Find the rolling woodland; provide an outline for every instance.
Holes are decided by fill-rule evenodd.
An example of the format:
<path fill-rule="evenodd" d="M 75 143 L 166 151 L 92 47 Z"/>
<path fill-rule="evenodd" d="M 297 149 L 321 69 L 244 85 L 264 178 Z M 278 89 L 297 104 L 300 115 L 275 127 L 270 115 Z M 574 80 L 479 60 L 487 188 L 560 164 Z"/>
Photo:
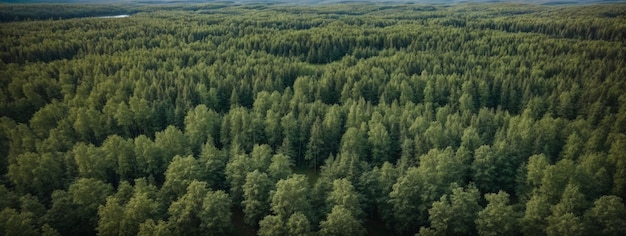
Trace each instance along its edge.
<path fill-rule="evenodd" d="M 0 5 L 0 224 L 0 235 L 530 235 L 626 235 L 626 4 L 555 6 L 512 4 L 468 4 L 448 5 L 386 4 L 290 5 L 214 3 L 117 6 L 81 5 Z M 95 16 L 129 14 L 126 18 L 100 18 Z"/>

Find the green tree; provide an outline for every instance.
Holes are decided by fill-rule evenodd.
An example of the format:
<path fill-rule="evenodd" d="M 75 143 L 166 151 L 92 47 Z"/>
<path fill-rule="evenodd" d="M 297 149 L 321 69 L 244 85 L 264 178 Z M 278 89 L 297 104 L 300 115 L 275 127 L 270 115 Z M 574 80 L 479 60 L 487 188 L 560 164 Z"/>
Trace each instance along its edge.
<path fill-rule="evenodd" d="M 420 156 L 420 163 L 419 167 L 410 167 L 403 176 L 399 177 L 393 186 L 393 190 L 389 194 L 389 202 L 394 212 L 395 220 L 395 229 L 402 232 L 417 230 L 417 226 L 425 223 L 428 210 L 434 202 L 442 196 L 450 191 L 450 184 L 455 183 L 460 184 L 464 178 L 462 177 L 466 171 L 466 167 L 463 164 L 462 160 L 458 159 L 450 147 L 444 150 L 432 149 L 428 154 Z M 441 171 L 443 169 L 447 170 L 445 172 Z"/>
<path fill-rule="evenodd" d="M 101 147 L 102 150 L 105 155 L 106 162 L 113 166 L 116 173 L 119 179 L 124 180 L 133 180 L 136 176 L 136 165 L 137 167 L 136 160 L 134 150 L 134 145 L 133 141 L 129 139 L 125 139 L 117 135 L 112 135 L 106 139 Z"/>
<path fill-rule="evenodd" d="M 326 201 L 327 206 L 329 210 L 338 205 L 341 206 L 347 210 L 350 211 L 351 215 L 357 219 L 362 219 L 364 215 L 359 199 L 360 197 L 350 182 L 346 179 L 334 179 L 333 184 L 332 190 L 329 194 Z"/>
<path fill-rule="evenodd" d="M 206 183 L 194 180 L 188 185 L 186 193 L 171 204 L 168 210 L 169 218 L 168 224 L 172 226 L 172 233 L 180 235 L 198 235 L 202 234 L 201 225 L 202 220 L 200 215 L 203 210 L 203 201 L 205 196 L 209 196 L 209 191 L 207 188 Z"/>
<path fill-rule="evenodd" d="M 564 191 L 560 202 L 552 207 L 552 214 L 546 218 L 548 224 L 546 231 L 548 235 L 583 235 L 584 231 L 584 226 L 581 217 L 584 209 L 586 209 L 586 201 L 585 196 L 581 193 L 576 185 L 572 184 L 568 184 Z"/>
<path fill-rule="evenodd" d="M 280 217 L 282 222 L 283 222 L 295 212 L 300 212 L 304 214 L 310 214 L 312 210 L 310 203 L 310 194 L 308 181 L 304 175 L 295 174 L 284 180 L 279 180 L 276 184 L 276 190 L 271 192 L 271 209 L 274 214 Z"/>
<path fill-rule="evenodd" d="M 205 234 L 212 235 L 225 235 L 230 233 L 232 229 L 231 222 L 231 207 L 232 203 L 230 197 L 223 191 L 220 190 L 216 191 L 209 191 L 204 198 L 200 214 L 201 220 L 200 228 Z"/>
<path fill-rule="evenodd" d="M 287 235 L 302 236 L 312 235 L 311 234 L 311 226 L 309 221 L 305 215 L 299 212 L 294 212 L 289 218 L 286 224 L 286 227 Z"/>
<path fill-rule="evenodd" d="M 429 219 L 431 227 L 437 231 L 445 235 L 476 235 L 476 230 L 474 222 L 481 208 L 478 202 L 480 195 L 476 187 L 472 185 L 465 189 L 461 187 L 456 187 L 453 183 L 451 195 L 443 195 L 439 201 L 433 203 L 432 207 L 429 211 Z"/>
<path fill-rule="evenodd" d="M 261 236 L 279 236 L 286 235 L 287 233 L 286 228 L 284 222 L 281 218 L 281 216 L 273 215 L 266 215 L 259 223 L 259 228 L 258 235 Z"/>
<path fill-rule="evenodd" d="M 161 169 L 164 164 L 164 159 L 160 150 L 156 145 L 151 139 L 144 135 L 140 135 L 134 139 L 134 150 L 136 158 L 136 167 L 138 171 L 140 176 L 148 177 L 157 181 L 163 181 L 165 169 Z"/>
<path fill-rule="evenodd" d="M 340 148 L 342 154 L 352 154 L 356 155 L 360 158 L 363 159 L 367 157 L 367 141 L 363 132 L 359 128 L 349 127 L 343 135 L 341 139 L 341 150 Z"/>
<path fill-rule="evenodd" d="M 307 150 L 305 156 L 305 160 L 309 161 L 313 169 L 317 170 L 318 165 L 319 161 L 324 153 L 325 144 L 324 135 L 322 127 L 322 123 L 319 117 L 318 117 L 313 124 L 310 131 L 310 137 L 307 146 Z"/>
<path fill-rule="evenodd" d="M 536 193 L 530 199 L 526 204 L 525 212 L 521 222 L 522 222 L 522 231 L 524 235 L 546 235 L 545 231 L 547 224 L 546 218 L 550 215 L 550 208 L 551 206 L 546 196 Z"/>
<path fill-rule="evenodd" d="M 107 198 L 105 205 L 100 205 L 98 209 L 98 217 L 99 215 L 98 225 L 96 229 L 99 235 L 122 235 L 121 230 L 121 220 L 124 219 L 124 211 L 123 206 L 119 204 L 117 198 L 111 196 Z"/>
<path fill-rule="evenodd" d="M 20 207 L 21 213 L 30 213 L 34 220 L 33 224 L 37 227 L 41 226 L 45 224 L 43 217 L 46 213 L 47 210 L 45 206 L 41 203 L 37 197 L 29 194 L 27 194 L 19 198 L 20 203 Z"/>
<path fill-rule="evenodd" d="M 96 179 L 88 179 L 82 178 L 77 180 L 71 185 L 69 187 L 68 196 L 71 201 L 65 209 L 55 209 L 54 200 L 53 201 L 53 209 L 50 211 L 61 211 L 59 212 L 53 212 L 53 214 L 64 214 L 78 219 L 77 221 L 71 221 L 64 217 L 61 219 L 67 221 L 63 223 L 71 222 L 72 232 L 79 234 L 93 234 L 98 225 L 98 209 L 100 205 L 105 204 L 107 197 L 112 194 L 113 188 L 108 184 Z M 70 216 L 71 214 L 76 214 L 75 216 Z M 65 233 L 63 230 L 61 233 Z"/>
<path fill-rule="evenodd" d="M 342 235 L 346 236 L 353 235 L 365 235 L 366 231 L 362 226 L 359 220 L 347 209 L 340 205 L 336 205 L 328 215 L 326 219 L 320 223 L 320 234 L 325 235 Z"/>
<path fill-rule="evenodd" d="M 614 235 L 614 236 L 626 234 L 626 225 L 623 223 L 626 222 L 626 208 L 621 198 L 613 195 L 606 196 L 602 196 L 595 201 L 592 208 L 588 209 L 584 216 L 585 228 L 587 234 L 600 235 Z"/>
<path fill-rule="evenodd" d="M 114 167 L 115 163 L 107 161 L 105 157 L 106 155 L 102 149 L 98 148 L 91 144 L 87 145 L 83 143 L 79 143 L 74 146 L 72 151 L 74 158 L 74 160 L 78 168 L 78 172 L 81 177 L 86 178 L 95 178 L 104 181 L 109 181 L 112 177 Z"/>
<path fill-rule="evenodd" d="M 220 150 L 211 143 L 207 142 L 202 148 L 201 154 L 197 161 L 199 166 L 203 170 L 201 171 L 204 175 L 204 178 L 209 186 L 215 189 L 226 189 L 228 185 L 226 181 L 225 171 L 228 160 L 228 155 L 224 151 Z"/>
<path fill-rule="evenodd" d="M 48 199 L 53 190 L 61 187 L 63 183 L 60 180 L 64 179 L 64 172 L 62 164 L 58 158 L 49 153 L 41 154 L 41 155 L 34 153 L 24 153 L 17 157 L 16 163 L 10 165 L 7 177 L 15 186 L 18 191 L 24 193 L 32 193 L 42 199 Z"/>
<path fill-rule="evenodd" d="M 608 159 L 613 168 L 612 168 L 611 172 L 613 175 L 613 191 L 614 195 L 624 198 L 626 198 L 626 152 L 623 151 L 626 150 L 626 135 L 622 134 L 618 134 L 615 138 L 611 145 L 609 152 Z"/>
<path fill-rule="evenodd" d="M 269 193 L 273 186 L 273 182 L 269 178 L 267 174 L 266 174 L 257 170 L 248 173 L 246 177 L 246 181 L 242 188 L 243 188 L 243 199 L 242 204 L 244 215 L 244 221 L 250 225 L 256 225 L 262 217 L 268 214 L 270 209 L 269 202 Z"/>
<path fill-rule="evenodd" d="M 243 188 L 242 188 L 245 183 L 247 173 L 254 170 L 254 164 L 248 156 L 244 154 L 237 154 L 232 157 L 227 164 L 225 170 L 226 179 L 229 184 L 230 182 L 230 194 L 235 204 L 239 204 L 243 198 Z"/>
<path fill-rule="evenodd" d="M 32 214 L 24 212 L 20 213 L 14 209 L 10 208 L 4 208 L 0 213 L 0 231 L 5 235 L 39 235 L 33 224 Z"/>
<path fill-rule="evenodd" d="M 380 164 L 386 161 L 390 161 L 391 147 L 391 139 L 388 132 L 384 125 L 379 123 L 374 124 L 370 124 L 370 129 L 368 133 L 368 140 L 371 147 L 372 156 L 372 160 L 374 164 Z"/>
<path fill-rule="evenodd" d="M 173 126 L 168 126 L 166 129 L 160 132 L 156 132 L 154 142 L 155 147 L 158 148 L 162 158 L 162 164 L 159 169 L 160 173 L 164 173 L 168 166 L 170 162 L 177 155 L 186 156 L 191 155 L 191 151 L 189 143 L 183 133 L 177 128 Z"/>
<path fill-rule="evenodd" d="M 170 236 L 175 235 L 171 230 L 169 225 L 168 223 L 164 221 L 160 221 L 156 222 L 154 220 L 150 219 L 145 222 L 140 224 L 139 227 L 139 231 L 137 235 L 140 236 Z"/>
<path fill-rule="evenodd" d="M 292 170 L 293 164 L 290 159 L 286 156 L 282 154 L 276 154 L 272 156 L 272 160 L 270 165 L 268 168 L 268 172 L 269 176 L 273 182 L 277 182 L 277 181 L 282 179 L 286 179 L 292 174 Z"/>
<path fill-rule="evenodd" d="M 161 189 L 164 195 L 168 199 L 173 200 L 177 199 L 185 193 L 190 183 L 196 180 L 201 180 L 204 176 L 204 174 L 196 159 L 192 156 L 182 157 L 177 155 L 173 159 L 169 165 L 165 174 L 165 181 Z"/>
<path fill-rule="evenodd" d="M 155 218 L 158 214 L 160 203 L 154 198 L 150 192 L 145 192 L 136 188 L 134 195 L 126 205 L 124 211 L 124 216 L 121 222 L 121 235 L 137 235 L 140 229 L 139 228 L 140 224 L 151 218 Z"/>
<path fill-rule="evenodd" d="M 218 134 L 219 126 L 221 123 L 219 115 L 214 111 L 212 109 L 208 109 L 204 104 L 200 104 L 193 109 L 189 111 L 185 117 L 184 121 L 185 127 L 185 135 L 191 146 L 194 153 L 198 154 L 202 145 L 203 145 L 208 141 L 212 142 L 214 138 L 218 138 Z"/>
<path fill-rule="evenodd" d="M 496 194 L 492 193 L 484 195 L 488 203 L 486 207 L 478 213 L 478 217 L 475 221 L 478 234 L 487 236 L 494 235 L 516 235 L 519 231 L 519 219 L 512 205 L 509 205 L 509 195 L 505 192 L 501 191 Z"/>

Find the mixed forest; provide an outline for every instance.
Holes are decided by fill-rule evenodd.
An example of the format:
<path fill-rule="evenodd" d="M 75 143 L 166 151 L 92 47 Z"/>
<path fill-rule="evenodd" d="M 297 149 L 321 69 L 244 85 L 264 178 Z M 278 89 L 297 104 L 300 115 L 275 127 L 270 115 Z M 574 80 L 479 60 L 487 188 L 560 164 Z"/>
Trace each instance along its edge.
<path fill-rule="evenodd" d="M 87 5 L 0 5 L 0 235 L 489 235 L 626 235 L 626 5 L 551 6 L 508 4 L 423 5 L 415 4 L 350 4 L 309 6 L 217 3 L 188 5 L 134 5 L 130 7 Z M 132 14 L 125 18 L 98 18 L 96 14 Z"/>

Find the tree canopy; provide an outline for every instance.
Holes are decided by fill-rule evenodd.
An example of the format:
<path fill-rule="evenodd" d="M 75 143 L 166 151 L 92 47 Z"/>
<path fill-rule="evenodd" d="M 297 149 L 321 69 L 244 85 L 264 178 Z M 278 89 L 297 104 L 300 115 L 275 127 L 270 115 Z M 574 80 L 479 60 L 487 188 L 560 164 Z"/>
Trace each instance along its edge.
<path fill-rule="evenodd" d="M 209 1 L 204 3 L 132 4 L 0 4 L 0 234 L 19 235 L 415 235 L 626 235 L 626 208 L 626 8 L 625 4 L 554 5 L 487 3 L 464 3 L 431 5 L 411 3 L 272 4 Z M 99 18 L 119 14 L 129 14 L 122 18 Z"/>

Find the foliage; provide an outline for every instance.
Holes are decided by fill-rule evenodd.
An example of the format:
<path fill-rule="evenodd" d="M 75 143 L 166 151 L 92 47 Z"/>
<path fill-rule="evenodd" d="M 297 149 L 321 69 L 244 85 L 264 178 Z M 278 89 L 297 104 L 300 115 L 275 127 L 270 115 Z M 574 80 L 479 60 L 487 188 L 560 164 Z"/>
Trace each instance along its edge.
<path fill-rule="evenodd" d="M 231 234 L 244 221 L 261 235 L 364 235 L 373 227 L 386 227 L 384 234 L 459 235 L 624 235 L 626 184 L 626 45 L 625 4 L 547 6 L 527 4 L 484 4 L 422 5 L 406 3 L 304 5 L 226 3 L 79 5 L 0 4 L 0 235 L 166 235 Z M 96 18 L 112 14 L 132 14 L 125 18 Z"/>

